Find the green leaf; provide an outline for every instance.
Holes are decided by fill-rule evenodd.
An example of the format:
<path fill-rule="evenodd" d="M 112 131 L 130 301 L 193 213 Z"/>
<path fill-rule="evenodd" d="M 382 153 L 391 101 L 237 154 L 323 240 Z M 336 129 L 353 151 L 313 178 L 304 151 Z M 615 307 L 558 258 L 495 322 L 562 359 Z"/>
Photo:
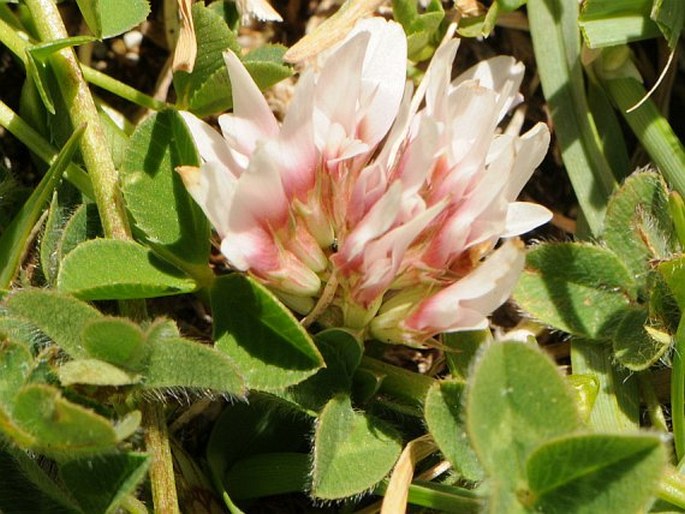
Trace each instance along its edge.
<path fill-rule="evenodd" d="M 62 397 L 58 390 L 47 385 L 33 384 L 25 386 L 16 396 L 12 416 L 17 425 L 34 437 L 35 441 L 32 449 L 41 453 L 58 458 L 99 453 L 113 450 L 118 441 L 115 431 L 108 421 L 90 410 L 68 401 Z"/>
<path fill-rule="evenodd" d="M 210 240 L 209 223 L 198 205 L 192 200 L 175 168 L 182 165 L 199 166 L 200 161 L 191 136 L 185 123 L 177 112 L 169 110 L 154 114 L 140 124 L 131 137 L 122 169 L 123 192 L 129 212 L 133 215 L 135 225 L 150 242 L 154 243 L 153 249 L 165 258 L 171 253 L 170 262 L 175 263 L 179 261 L 199 265 L 206 265 L 209 255 Z"/>
<path fill-rule="evenodd" d="M 283 62 L 283 56 L 288 48 L 281 45 L 264 45 L 253 50 L 244 56 L 243 63 L 261 91 L 293 75 L 292 69 Z"/>
<path fill-rule="evenodd" d="M 149 352 L 149 347 L 146 343 L 142 330 L 134 323 L 124 318 L 104 317 L 92 321 L 86 324 L 83 329 L 81 335 L 84 347 L 92 357 L 132 371 L 140 371 L 145 367 Z"/>
<path fill-rule="evenodd" d="M 210 292 L 212 310 L 214 317 L 214 338 L 217 348 L 231 358 L 245 379 L 249 388 L 263 390 L 278 390 L 300 382 L 313 374 L 324 365 L 324 360 L 307 332 L 273 294 L 253 279 L 236 273 L 218 278 Z"/>
<path fill-rule="evenodd" d="M 530 457 L 527 463 L 529 485 L 534 501 L 533 507 L 536 512 L 572 514 L 623 512 L 646 512 L 656 493 L 660 479 L 666 463 L 666 452 L 658 436 L 649 434 L 633 435 L 614 435 L 592 434 L 560 438 L 542 445 Z"/>
<path fill-rule="evenodd" d="M 431 387 L 425 400 L 424 409 L 425 420 L 430 433 L 445 457 L 459 474 L 467 480 L 476 481 L 482 480 L 483 473 L 473 449 L 469 442 L 463 420 L 463 398 L 464 384 L 456 381 L 446 381 L 437 382 Z"/>
<path fill-rule="evenodd" d="M 193 94 L 190 101 L 190 110 L 200 116 L 206 116 L 228 110 L 233 106 L 232 88 L 227 72 L 222 60 L 222 67 L 216 69 L 205 83 L 201 84 Z M 272 46 L 255 49 L 244 57 L 243 64 L 259 88 L 263 90 L 280 81 L 292 75 L 292 69 L 282 63 L 282 56 L 285 52 L 285 47 L 273 45 Z"/>
<path fill-rule="evenodd" d="M 524 5 L 528 0 L 496 0 L 497 3 L 501 12 L 510 12 L 515 10 Z"/>
<path fill-rule="evenodd" d="M 150 461 L 150 457 L 144 454 L 130 452 L 99 456 L 95 458 L 83 458 L 66 462 L 60 466 L 59 473 L 62 480 L 71 494 L 78 502 L 84 512 L 91 514 L 103 514 L 115 511 L 123 499 L 128 495 L 133 493 L 135 489 L 145 477 Z"/>
<path fill-rule="evenodd" d="M 314 375 L 300 383 L 290 388 L 278 395 L 312 412 L 319 412 L 336 393 L 350 393 L 352 389 L 352 380 L 361 360 L 362 352 L 362 345 L 353 334 L 341 329 L 329 329 L 318 333 L 315 337 L 315 342 L 325 361 L 326 367 L 321 369 Z"/>
<path fill-rule="evenodd" d="M 76 248 L 64 259 L 58 278 L 58 289 L 88 300 L 148 298 L 173 295 L 191 292 L 197 287 L 195 281 L 184 275 L 177 269 L 157 257 L 149 250 L 135 242 L 107 239 L 95 239 L 83 243 Z"/>
<path fill-rule="evenodd" d="M 619 325 L 614 336 L 613 345 L 614 353 L 619 362 L 632 371 L 643 371 L 659 360 L 671 346 L 671 338 L 669 334 L 657 330 L 649 326 L 649 319 L 647 311 L 638 307 L 627 311 Z"/>
<path fill-rule="evenodd" d="M 635 281 L 620 258 L 607 249 L 586 244 L 571 243 L 541 244 L 528 252 L 526 269 L 520 279 L 513 296 L 522 308 L 543 322 L 563 331 L 596 339 L 610 338 L 626 309 L 637 294 Z"/>
<path fill-rule="evenodd" d="M 649 18 L 653 0 L 622 0 L 618 3 L 614 0 L 587 0 L 582 5 L 582 9 L 578 21 L 586 44 L 591 48 L 598 48 L 623 44 L 639 40 L 656 37 L 660 34 L 657 25 Z"/>
<path fill-rule="evenodd" d="M 213 9 L 205 7 L 200 3 L 195 3 L 192 10 L 198 47 L 198 51 L 193 73 L 180 72 L 174 73 L 174 86 L 177 92 L 180 107 L 187 108 L 200 117 L 222 112 L 231 108 L 233 103 L 231 86 L 222 54 L 227 50 L 233 51 L 236 55 L 241 56 L 241 51 L 236 35 L 228 26 L 222 16 Z M 285 48 L 279 45 L 265 45 L 248 53 L 244 58 L 244 65 L 260 89 L 264 89 L 292 75 L 292 69 L 283 63 L 282 58 Z"/>
<path fill-rule="evenodd" d="M 307 453 L 285 452 L 283 453 L 266 453 L 253 455 L 236 463 L 227 474 L 225 480 L 227 490 L 232 491 L 231 497 L 236 500 L 243 500 L 296 492 L 303 492 L 307 484 L 310 464 L 310 457 Z"/>
<path fill-rule="evenodd" d="M 225 355 L 211 347 L 173 335 L 173 330 L 169 330 L 169 325 L 176 329 L 172 321 L 158 321 L 148 330 L 147 339 L 150 349 L 150 354 L 146 369 L 144 387 L 153 388 L 183 387 L 224 392 L 240 396 L 245 394 L 243 381 L 232 361 Z"/>
<path fill-rule="evenodd" d="M 29 236 L 40 216 L 44 206 L 57 185 L 70 162 L 76 150 L 85 126 L 83 126 L 74 132 L 62 149 L 39 184 L 14 218 L 0 236 L 0 289 L 8 288 L 16 274 L 29 241 Z"/>
<path fill-rule="evenodd" d="M 61 205 L 56 196 L 51 204 L 50 211 L 41 243 L 40 248 L 41 268 L 49 284 L 54 285 L 57 279 L 59 268 L 64 257 L 80 243 L 103 235 L 96 204 L 92 203 L 81 204 L 76 207 L 69 205 Z"/>
<path fill-rule="evenodd" d="M 240 23 L 240 13 L 239 13 L 235 2 L 228 2 L 224 0 L 214 0 L 206 7 L 220 16 L 231 30 L 236 31 L 239 29 Z"/>
<path fill-rule="evenodd" d="M 143 22 L 150 12 L 150 4 L 145 0 L 76 0 L 79 8 L 91 32 L 100 39 L 104 39 L 124 33 Z"/>
<path fill-rule="evenodd" d="M 681 311 L 685 311 L 685 256 L 680 256 L 673 259 L 660 263 L 657 268 L 660 274 L 661 274 L 676 300 Z"/>
<path fill-rule="evenodd" d="M 674 52 L 678 42 L 685 20 L 685 3 L 679 0 L 654 0 L 653 6 L 650 17 L 657 25 L 668 43 L 669 48 Z"/>
<path fill-rule="evenodd" d="M 438 37 L 440 26 L 445 17 L 444 10 L 440 2 L 432 1 L 426 6 L 426 12 L 422 14 L 418 13 L 417 3 L 406 0 L 393 0 L 393 15 L 397 21 L 401 23 L 407 36 L 408 50 L 408 59 L 417 62 L 430 58 L 434 50 L 435 44 L 440 41 Z"/>
<path fill-rule="evenodd" d="M 81 333 L 85 325 L 91 321 L 98 319 L 102 316 L 97 310 L 85 303 L 72 297 L 52 290 L 32 289 L 15 291 L 6 299 L 6 305 L 10 312 L 31 322 L 50 338 L 68 354 L 74 358 L 88 357 L 88 353 L 81 343 Z"/>
<path fill-rule="evenodd" d="M 47 59 L 56 52 L 62 49 L 90 42 L 96 39 L 91 36 L 76 36 L 57 40 L 31 46 L 26 49 L 26 57 L 25 61 L 27 73 L 34 83 L 37 91 L 43 104 L 49 113 L 53 115 L 57 112 L 50 92 L 52 81 L 48 71 L 47 63 Z"/>
<path fill-rule="evenodd" d="M 238 403 L 227 407 L 214 425 L 207 446 L 207 459 L 216 488 L 221 492 L 228 507 L 235 513 L 229 495 L 234 493 L 226 483 L 226 478 L 234 465 L 254 455 L 274 453 L 289 453 L 306 451 L 308 447 L 308 435 L 311 431 L 312 419 L 304 416 L 293 415 L 293 411 L 276 407 L 273 400 L 254 395 L 250 399 L 250 404 Z M 236 495 L 240 496 L 240 491 L 235 491 Z"/>
<path fill-rule="evenodd" d="M 543 89 L 555 127 L 555 132 L 566 168 L 591 235 L 597 236 L 601 231 L 605 210 L 609 196 L 616 186 L 615 175 L 621 176 L 623 172 L 614 173 L 602 152 L 601 144 L 588 107 L 582 70 L 580 36 L 578 28 L 578 2 L 563 3 L 546 0 L 528 0 L 527 11 L 536 59 Z"/>
<path fill-rule="evenodd" d="M 143 377 L 125 371 L 107 362 L 95 359 L 78 359 L 64 363 L 58 368 L 57 373 L 61 384 L 66 387 L 75 384 L 85 384 L 99 386 L 108 386 L 117 387 L 135 384 L 140 382 Z"/>
<path fill-rule="evenodd" d="M 0 510 L 5 514 L 43 513 L 48 514 L 67 514 L 82 513 L 72 498 L 49 477 L 46 473 L 34 460 L 21 450 L 2 447 L 0 451 L 0 474 L 3 478 L 0 482 Z"/>
<path fill-rule="evenodd" d="M 683 195 L 685 194 L 685 175 L 681 172 L 685 167 L 685 148 L 682 143 L 679 136 L 675 133 L 668 120 L 661 112 L 656 104 L 649 96 L 639 77 L 634 77 L 629 70 L 631 62 L 628 60 L 626 65 L 619 69 L 618 78 L 606 77 L 603 84 L 617 109 L 621 113 L 635 135 L 663 176 L 671 188 Z M 620 72 L 624 71 L 623 76 Z"/>
<path fill-rule="evenodd" d="M 594 431 L 609 432 L 633 432 L 639 427 L 641 410 L 637 375 L 621 366 L 617 366 L 610 342 L 574 338 L 571 347 L 571 357 L 574 373 L 587 375 L 596 381 L 598 386 L 592 409 L 589 414 L 588 424 Z M 586 412 L 581 410 L 581 415 L 585 416 Z"/>
<path fill-rule="evenodd" d="M 567 434 L 579 428 L 580 422 L 570 391 L 552 361 L 534 346 L 522 343 L 503 342 L 490 344 L 481 355 L 473 370 L 468 388 L 466 406 L 466 424 L 471 442 L 487 474 L 514 490 L 525 476 L 524 465 L 529 454 L 540 444 L 553 437 Z"/>
<path fill-rule="evenodd" d="M 211 9 L 207 8 L 201 3 L 195 3 L 192 8 L 192 13 L 198 50 L 193 72 L 176 72 L 173 78 L 174 86 L 181 106 L 185 108 L 189 106 L 190 100 L 200 87 L 210 82 L 210 78 L 221 69 L 227 83 L 228 77 L 223 58 L 223 52 L 230 49 L 239 56 L 240 48 L 236 36 L 226 24 L 223 18 Z M 219 103 L 228 101 L 228 105 L 220 110 L 224 110 L 230 107 L 232 103 L 230 92 L 221 87 L 215 91 L 211 91 L 211 97 L 206 100 L 206 104 Z"/>
<path fill-rule="evenodd" d="M 7 412 L 11 411 L 14 403 L 14 398 L 20 389 L 26 382 L 33 365 L 33 358 L 28 348 L 22 345 L 9 341 L 3 341 L 0 345 L 0 409 L 5 410 Z"/>
<path fill-rule="evenodd" d="M 603 238 L 609 248 L 619 255 L 640 285 L 644 287 L 646 273 L 650 268 L 650 260 L 664 258 L 672 252 L 675 244 L 673 226 L 668 213 L 668 194 L 665 183 L 659 174 L 652 172 L 644 172 L 631 175 L 611 197 L 607 209 Z"/>
<path fill-rule="evenodd" d="M 359 494 L 375 485 L 387 475 L 398 458 L 402 447 L 401 442 L 393 432 L 379 420 L 367 414 L 358 412 L 353 409 L 348 395 L 342 394 L 336 396 L 325 406 L 318 420 L 314 437 L 314 458 L 312 476 L 311 494 L 316 498 L 324 500 L 337 499 Z"/>

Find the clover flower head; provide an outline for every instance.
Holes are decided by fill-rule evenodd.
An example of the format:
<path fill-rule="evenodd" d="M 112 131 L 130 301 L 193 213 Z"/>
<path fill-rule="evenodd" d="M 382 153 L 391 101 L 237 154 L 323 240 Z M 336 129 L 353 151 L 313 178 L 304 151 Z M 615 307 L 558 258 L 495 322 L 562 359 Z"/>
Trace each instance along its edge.
<path fill-rule="evenodd" d="M 515 237 L 550 220 L 550 211 L 538 205 L 515 200 L 546 152 L 550 140 L 546 125 L 538 124 L 521 136 L 501 130 L 500 125 L 509 111 L 522 100 L 518 91 L 525 69 L 510 56 L 484 60 L 452 81 L 451 72 L 459 41 L 451 40 L 438 49 L 416 94 L 406 80 L 406 39 L 400 25 L 377 17 L 359 22 L 349 36 L 332 51 L 317 71 L 307 70 L 300 76 L 289 111 L 280 125 L 237 56 L 227 51 L 225 58 L 232 85 L 234 111 L 218 117 L 222 135 L 191 114 L 183 113 L 203 160 L 202 167 L 180 169 L 186 187 L 209 218 L 221 238 L 221 251 L 231 266 L 262 281 L 294 309 L 305 314 L 316 305 L 327 307 L 321 319 L 364 331 L 381 340 L 419 344 L 437 333 L 485 328 L 487 315 L 507 300 L 525 263 L 523 246 Z"/>

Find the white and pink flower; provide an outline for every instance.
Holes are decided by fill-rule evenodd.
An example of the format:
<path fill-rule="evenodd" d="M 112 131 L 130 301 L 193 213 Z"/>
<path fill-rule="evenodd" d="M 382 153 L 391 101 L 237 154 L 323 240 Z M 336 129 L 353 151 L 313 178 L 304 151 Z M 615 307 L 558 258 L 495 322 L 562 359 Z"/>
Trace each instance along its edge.
<path fill-rule="evenodd" d="M 417 344 L 438 333 L 486 327 L 486 316 L 507 299 L 524 264 L 524 247 L 513 238 L 550 220 L 550 211 L 538 205 L 515 200 L 546 152 L 550 140 L 546 125 L 538 124 L 520 137 L 497 130 L 509 110 L 522 100 L 518 92 L 524 67 L 508 56 L 485 60 L 451 81 L 451 69 L 459 42 L 452 40 L 438 49 L 416 95 L 406 83 L 406 39 L 400 25 L 376 17 L 359 22 L 348 38 L 333 50 L 317 72 L 308 69 L 300 77 L 292 103 L 282 124 L 278 123 L 259 90 L 237 57 L 228 51 L 225 56 L 233 90 L 234 112 L 218 118 L 223 136 L 189 113 L 183 113 L 203 160 L 203 166 L 179 170 L 190 193 L 206 213 L 221 238 L 221 250 L 232 267 L 260 279 L 293 308 L 305 314 L 318 302 L 326 282 L 339 284 L 323 318 L 339 317 L 343 326 L 368 330 L 372 337 Z"/>

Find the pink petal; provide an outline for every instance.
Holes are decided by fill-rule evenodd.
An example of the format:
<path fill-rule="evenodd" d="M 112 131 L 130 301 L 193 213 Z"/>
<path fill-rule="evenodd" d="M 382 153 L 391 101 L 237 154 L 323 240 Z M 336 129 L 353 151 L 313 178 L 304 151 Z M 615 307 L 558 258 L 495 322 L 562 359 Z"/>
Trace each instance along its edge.
<path fill-rule="evenodd" d="M 286 222 L 289 214 L 289 203 L 284 191 L 280 176 L 278 145 L 274 142 L 267 142 L 259 147 L 253 155 L 248 169 L 240 178 L 236 187 L 235 199 L 231 211 L 231 220 L 240 219 L 249 214 L 252 218 L 265 226 L 269 224 L 275 231 Z"/>
<path fill-rule="evenodd" d="M 455 331 L 471 329 L 475 323 L 482 323 L 488 314 L 501 305 L 510 295 L 524 266 L 525 253 L 518 242 L 509 241 L 505 243 L 480 265 L 465 277 L 449 286 L 422 302 L 404 324 L 407 329 L 431 335 L 447 331 Z"/>
<path fill-rule="evenodd" d="M 258 274 L 264 274 L 279 267 L 279 258 L 277 249 L 272 235 L 257 224 L 250 224 L 243 227 L 243 230 L 231 231 L 226 234 L 221 243 L 221 251 L 231 265 L 239 271 L 246 271 L 250 270 Z"/>
<path fill-rule="evenodd" d="M 409 222 L 393 229 L 375 241 L 368 244 L 364 250 L 363 267 L 360 271 L 363 278 L 358 288 L 354 293 L 355 299 L 360 303 L 367 305 L 375 301 L 377 297 L 384 293 L 394 280 L 409 246 L 438 214 L 444 209 L 446 202 L 442 202 L 424 211 Z"/>
<path fill-rule="evenodd" d="M 305 72 L 299 79 L 295 92 L 282 126 L 279 139 L 281 145 L 282 179 L 286 194 L 290 199 L 297 198 L 303 200 L 308 192 L 314 187 L 317 162 L 317 152 L 314 140 L 312 114 L 313 110 L 314 82 L 315 77 L 312 72 Z"/>
<path fill-rule="evenodd" d="M 390 187 L 374 206 L 370 210 L 355 229 L 346 237 L 338 253 L 334 256 L 337 264 L 342 265 L 345 261 L 349 262 L 355 259 L 364 249 L 367 244 L 389 230 L 395 221 L 399 211 L 401 196 L 401 184 L 397 182 L 390 186 Z"/>

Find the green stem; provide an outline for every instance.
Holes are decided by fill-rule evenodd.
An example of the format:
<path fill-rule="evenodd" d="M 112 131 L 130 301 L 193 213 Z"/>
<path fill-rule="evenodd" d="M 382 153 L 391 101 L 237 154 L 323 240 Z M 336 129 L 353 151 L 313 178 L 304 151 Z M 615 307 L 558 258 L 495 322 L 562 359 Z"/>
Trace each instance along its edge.
<path fill-rule="evenodd" d="M 149 96 L 126 84 L 94 69 L 79 63 L 81 69 L 85 80 L 105 90 L 142 107 L 154 110 L 161 110 L 169 106 L 166 103 Z M 19 37 L 13 27 L 0 17 L 0 42 L 6 46 L 13 54 L 23 62 L 26 60 L 26 50 L 30 47 L 30 43 Z"/>
<path fill-rule="evenodd" d="M 640 102 L 647 95 L 644 88 L 635 78 L 621 78 L 612 80 L 606 80 L 605 85 L 610 96 L 641 143 L 660 170 L 671 187 L 677 191 L 681 196 L 685 196 L 685 149 L 668 122 L 651 99 L 647 99 L 636 109 L 629 113 L 625 112 Z"/>
<path fill-rule="evenodd" d="M 0 101 L 0 125 L 5 128 L 41 159 L 48 164 L 52 164 L 56 158 L 58 154 L 57 150 L 51 145 L 37 132 L 5 104 L 4 102 Z M 72 163 L 67 168 L 64 174 L 65 178 L 77 187 L 82 193 L 91 198 L 95 197 L 93 191 L 89 176 L 79 167 Z"/>
<path fill-rule="evenodd" d="M 379 391 L 393 396 L 406 401 L 413 405 L 422 405 L 428 391 L 435 380 L 427 376 L 418 374 L 366 356 L 362 357 L 361 368 L 383 376 L 384 377 Z"/>
<path fill-rule="evenodd" d="M 105 236 L 119 239 L 130 239 L 131 233 L 118 184 L 118 177 L 94 101 L 82 74 L 73 49 L 67 48 L 53 54 L 50 60 L 51 64 L 74 126 L 87 125 L 81 144 L 81 150 L 86 167 L 91 177 L 95 199 L 100 215 Z M 26 0 L 41 39 L 46 42 L 67 38 L 68 34 L 56 6 L 52 0 Z"/>
<path fill-rule="evenodd" d="M 114 94 L 135 104 L 149 109 L 159 111 L 169 106 L 167 104 L 141 92 L 136 89 L 92 68 L 82 65 L 81 67 L 85 80 L 94 85 Z"/>
<path fill-rule="evenodd" d="M 163 406 L 158 403 L 144 402 L 142 408 L 144 425 L 146 429 L 145 434 L 146 448 L 151 457 L 150 476 L 155 514 L 180 514 L 178 503 L 172 457 L 165 413 Z"/>
<path fill-rule="evenodd" d="M 680 461 L 685 456 L 685 353 L 685 316 L 682 316 L 675 337 L 675 345 L 672 360 L 671 383 L 671 404 L 673 435 L 677 460 Z"/>
<path fill-rule="evenodd" d="M 25 64 L 26 58 L 25 51 L 29 44 L 23 39 L 16 34 L 16 29 L 3 19 L 0 16 L 0 42 L 5 46 L 18 58 Z"/>
<path fill-rule="evenodd" d="M 484 500 L 471 490 L 437 483 L 416 480 L 409 486 L 408 503 L 444 512 L 456 512 L 466 514 L 482 512 L 484 505 Z M 387 487 L 388 481 L 385 480 L 375 489 L 374 494 L 383 495 Z"/>
<path fill-rule="evenodd" d="M 659 488 L 657 492 L 657 497 L 662 500 L 681 508 L 685 508 L 685 476 L 679 473 L 671 467 L 665 473 L 659 485 Z"/>

